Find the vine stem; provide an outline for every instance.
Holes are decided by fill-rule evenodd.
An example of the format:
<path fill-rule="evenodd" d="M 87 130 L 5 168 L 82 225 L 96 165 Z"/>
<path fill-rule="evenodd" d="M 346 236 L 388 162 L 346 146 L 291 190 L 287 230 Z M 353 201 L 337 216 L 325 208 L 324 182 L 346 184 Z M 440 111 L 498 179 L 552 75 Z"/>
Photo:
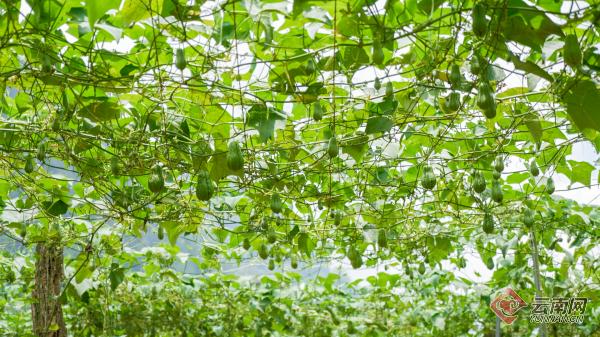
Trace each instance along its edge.
<path fill-rule="evenodd" d="M 540 278 L 539 263 L 538 250 L 535 233 L 532 226 L 531 233 L 531 242 L 532 258 L 534 274 L 534 280 L 536 291 L 536 299 L 542 297 L 542 292 Z M 542 324 L 540 327 L 540 337 L 547 337 L 546 330 L 546 324 Z"/>

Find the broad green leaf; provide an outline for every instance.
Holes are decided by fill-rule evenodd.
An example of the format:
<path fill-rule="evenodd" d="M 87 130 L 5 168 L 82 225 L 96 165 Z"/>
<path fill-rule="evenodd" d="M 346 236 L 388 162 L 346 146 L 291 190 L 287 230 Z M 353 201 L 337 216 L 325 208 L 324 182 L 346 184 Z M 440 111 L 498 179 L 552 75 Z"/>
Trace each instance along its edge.
<path fill-rule="evenodd" d="M 577 127 L 582 130 L 586 128 L 590 128 L 600 132 L 600 111 L 598 108 L 598 102 L 600 102 L 600 93 L 597 88 L 595 83 L 590 80 L 581 80 L 577 81 L 573 80 L 568 85 L 569 90 L 564 94 L 564 101 L 567 107 L 567 112 Z"/>
<path fill-rule="evenodd" d="M 89 23 L 92 28 L 93 28 L 97 20 L 105 14 L 108 10 L 118 8 L 121 2 L 120 0 L 99 0 L 101 1 L 87 0 L 86 3 L 86 7 Z"/>

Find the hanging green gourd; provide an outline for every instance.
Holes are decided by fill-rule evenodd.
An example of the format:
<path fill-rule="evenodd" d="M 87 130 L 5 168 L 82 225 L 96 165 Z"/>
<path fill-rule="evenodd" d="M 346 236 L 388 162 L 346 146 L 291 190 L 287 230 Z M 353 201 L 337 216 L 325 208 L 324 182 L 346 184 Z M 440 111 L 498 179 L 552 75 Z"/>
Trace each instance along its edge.
<path fill-rule="evenodd" d="M 333 134 L 329 140 L 328 145 L 327 152 L 330 158 L 334 158 L 338 156 L 339 152 L 339 149 L 336 137 L 335 136 Z"/>
<path fill-rule="evenodd" d="M 385 96 L 388 97 L 392 96 L 394 94 L 394 90 L 392 82 L 387 82 L 386 85 Z"/>
<path fill-rule="evenodd" d="M 528 208 L 526 208 L 523 215 L 523 223 L 527 228 L 531 228 L 532 227 L 534 223 L 534 219 L 535 213 L 534 211 Z"/>
<path fill-rule="evenodd" d="M 502 173 L 504 170 L 504 163 L 503 159 L 499 156 L 495 158 L 493 165 L 494 170 L 497 172 Z"/>
<path fill-rule="evenodd" d="M 552 178 L 548 176 L 546 184 L 546 190 L 545 188 L 546 193 L 550 195 L 554 193 L 555 189 L 554 183 Z"/>
<path fill-rule="evenodd" d="M 445 107 L 448 112 L 455 112 L 459 110 L 460 106 L 460 94 L 457 92 L 451 92 L 446 98 L 445 103 Z"/>
<path fill-rule="evenodd" d="M 260 245 L 258 251 L 259 257 L 264 260 L 268 258 L 269 256 L 268 248 L 267 247 L 264 243 Z"/>
<path fill-rule="evenodd" d="M 316 102 L 313 106 L 313 119 L 316 121 L 320 121 L 323 117 L 323 109 L 320 103 L 318 102 Z"/>
<path fill-rule="evenodd" d="M 482 66 L 482 60 L 480 55 L 476 53 L 475 52 L 472 56 L 469 64 L 471 73 L 475 75 L 479 75 L 483 67 Z"/>
<path fill-rule="evenodd" d="M 494 223 L 492 215 L 490 213 L 486 212 L 484 215 L 483 223 L 482 228 L 484 232 L 484 233 L 489 234 L 493 233 L 494 229 Z"/>
<path fill-rule="evenodd" d="M 530 165 L 530 172 L 532 176 L 536 177 L 538 176 L 540 172 L 535 160 L 532 160 L 531 164 Z"/>
<path fill-rule="evenodd" d="M 43 162 L 45 160 L 46 156 L 47 146 L 45 142 L 40 142 L 38 145 L 37 151 L 36 154 L 36 158 L 41 162 Z"/>
<path fill-rule="evenodd" d="M 492 176 L 494 180 L 497 180 L 501 178 L 501 173 L 495 170 L 492 170 Z"/>
<path fill-rule="evenodd" d="M 282 209 L 282 201 L 278 193 L 276 192 L 272 194 L 270 203 L 270 207 L 273 213 L 281 213 Z"/>
<path fill-rule="evenodd" d="M 421 182 L 423 187 L 427 190 L 431 190 L 435 187 L 436 183 L 436 178 L 432 168 L 428 165 L 423 166 L 423 173 L 422 180 Z"/>
<path fill-rule="evenodd" d="M 378 232 L 378 239 L 377 237 L 378 246 L 381 248 L 386 248 L 388 245 L 387 235 L 385 229 L 380 229 Z"/>
<path fill-rule="evenodd" d="M 498 203 L 501 203 L 503 200 L 503 194 L 501 186 L 499 181 L 495 180 L 492 184 L 491 194 L 492 200 Z"/>
<path fill-rule="evenodd" d="M 198 178 L 196 188 L 196 195 L 198 199 L 202 201 L 206 201 L 210 200 L 214 193 L 214 187 L 208 171 L 204 170 L 201 170 L 198 175 Z"/>
<path fill-rule="evenodd" d="M 177 69 L 182 70 L 186 69 L 187 63 L 184 50 L 185 49 L 179 48 L 176 51 L 176 60 L 175 64 Z"/>
<path fill-rule="evenodd" d="M 363 262 L 362 263 L 362 258 L 361 256 L 354 246 L 350 245 L 348 249 L 347 256 L 350 261 L 353 268 L 356 269 L 361 267 Z"/>
<path fill-rule="evenodd" d="M 381 87 L 381 83 L 379 78 L 377 77 L 376 76 L 374 83 L 374 88 L 375 90 L 379 90 Z"/>
<path fill-rule="evenodd" d="M 158 227 L 158 231 L 157 236 L 159 240 L 163 240 L 164 238 L 164 231 L 163 227 L 159 225 Z"/>
<path fill-rule="evenodd" d="M 233 171 L 237 171 L 242 169 L 244 165 L 244 160 L 239 142 L 237 141 L 231 141 L 228 146 L 228 150 L 226 159 L 228 168 Z"/>
<path fill-rule="evenodd" d="M 34 171 L 35 167 L 35 165 L 33 157 L 30 155 L 28 155 L 25 159 L 24 171 L 27 173 L 31 173 Z"/>
<path fill-rule="evenodd" d="M 487 261 L 486 262 L 486 267 L 491 270 L 495 269 L 494 268 L 494 262 L 492 257 L 488 257 Z"/>
<path fill-rule="evenodd" d="M 474 35 L 481 38 L 485 36 L 487 32 L 488 26 L 488 21 L 486 17 L 486 10 L 485 5 L 481 2 L 477 2 L 473 5 L 472 12 L 472 28 Z"/>
<path fill-rule="evenodd" d="M 485 177 L 479 171 L 475 171 L 472 178 L 472 186 L 473 190 L 477 193 L 482 193 L 486 188 L 486 184 Z"/>
<path fill-rule="evenodd" d="M 460 87 L 462 77 L 460 72 L 460 68 L 457 64 L 453 64 L 450 69 L 449 76 L 448 74 L 448 79 L 450 83 L 452 88 L 456 88 Z"/>
<path fill-rule="evenodd" d="M 373 60 L 373 64 L 377 65 L 381 65 L 383 63 L 384 59 L 384 54 L 383 49 L 379 40 L 380 39 L 375 39 L 373 42 L 372 56 Z"/>
<path fill-rule="evenodd" d="M 158 193 L 161 192 L 164 187 L 164 179 L 162 171 L 162 169 L 159 165 L 155 165 L 152 171 L 153 171 L 148 181 L 148 187 L 150 191 L 154 193 Z"/>
<path fill-rule="evenodd" d="M 494 95 L 491 86 L 485 81 L 481 81 L 478 87 L 478 92 L 476 100 L 476 104 L 484 114 L 486 118 L 491 119 L 495 118 L 496 114 L 496 105 Z"/>

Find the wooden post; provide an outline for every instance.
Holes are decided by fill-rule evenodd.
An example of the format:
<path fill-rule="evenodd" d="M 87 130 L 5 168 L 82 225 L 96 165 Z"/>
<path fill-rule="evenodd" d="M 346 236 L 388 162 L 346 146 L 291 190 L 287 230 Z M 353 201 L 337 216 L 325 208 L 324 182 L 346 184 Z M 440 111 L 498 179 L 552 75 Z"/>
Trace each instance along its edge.
<path fill-rule="evenodd" d="M 36 256 L 35 283 L 33 293 L 32 314 L 32 318 L 34 334 L 38 337 L 66 337 L 67 335 L 61 304 L 59 298 L 61 294 L 61 282 L 63 278 L 63 249 L 59 244 L 47 243 L 39 243 L 36 248 Z"/>

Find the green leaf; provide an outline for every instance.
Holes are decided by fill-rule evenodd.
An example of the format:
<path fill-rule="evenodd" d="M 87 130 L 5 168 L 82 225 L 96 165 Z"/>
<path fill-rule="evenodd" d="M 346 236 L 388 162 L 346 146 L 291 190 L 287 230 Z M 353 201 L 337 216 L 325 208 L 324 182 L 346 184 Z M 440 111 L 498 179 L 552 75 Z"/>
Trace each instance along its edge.
<path fill-rule="evenodd" d="M 543 131 L 540 120 L 530 115 L 529 115 L 525 118 L 524 122 L 525 124 L 529 130 L 536 143 L 539 143 L 542 138 L 543 134 Z"/>
<path fill-rule="evenodd" d="M 111 288 L 112 292 L 113 291 L 124 281 L 125 275 L 125 269 L 123 268 L 118 268 L 114 267 L 117 264 L 113 264 L 114 268 L 110 271 L 109 276 Z"/>
<path fill-rule="evenodd" d="M 510 54 L 511 60 L 515 67 L 517 69 L 525 71 L 527 73 L 533 74 L 537 76 L 545 79 L 550 82 L 553 82 L 553 77 L 536 64 L 530 61 L 524 61 L 526 62 L 521 61 L 518 57 L 511 53 Z"/>
<path fill-rule="evenodd" d="M 569 90 L 564 96 L 564 101 L 567 107 L 567 112 L 577 127 L 582 130 L 586 128 L 590 128 L 595 130 L 600 131 L 600 109 L 598 109 L 598 102 L 600 102 L 600 93 L 597 88 L 595 83 L 590 80 L 582 80 L 566 85 L 571 85 Z"/>
<path fill-rule="evenodd" d="M 349 69 L 354 69 L 359 67 L 363 65 L 369 64 L 370 60 L 368 55 L 363 47 L 357 46 L 348 46 L 344 48 L 343 57 L 343 64 Z"/>
<path fill-rule="evenodd" d="M 393 127 L 394 123 L 390 118 L 382 116 L 375 116 L 368 119 L 365 131 L 368 134 L 376 133 L 381 132 L 387 132 Z"/>
<path fill-rule="evenodd" d="M 588 187 L 591 183 L 591 175 L 595 168 L 595 167 L 587 162 L 581 161 L 567 160 L 571 167 L 571 174 L 568 176 L 573 183 L 578 182 Z"/>
<path fill-rule="evenodd" d="M 48 201 L 44 201 L 42 204 L 47 213 L 53 216 L 59 216 L 65 214 L 68 210 L 68 204 L 67 204 L 60 199 L 54 202 Z"/>
<path fill-rule="evenodd" d="M 88 17 L 89 25 L 93 28 L 97 20 L 105 14 L 108 10 L 118 8 L 121 2 L 120 0 L 101 0 L 97 1 L 89 0 L 86 3 L 86 8 Z"/>
<path fill-rule="evenodd" d="M 102 102 L 94 102 L 79 110 L 79 115 L 90 119 L 95 122 L 102 122 L 111 120 L 119 118 L 120 114 L 120 108 L 118 104 L 108 101 L 104 101 Z"/>
<path fill-rule="evenodd" d="M 552 21 L 544 12 L 534 7 L 527 5 L 523 0 L 509 0 L 508 5 L 508 17 L 504 30 L 503 34 L 506 39 L 514 41 L 530 47 L 536 50 L 541 51 L 542 46 L 548 37 L 552 34 L 559 36 L 563 36 L 564 34 L 560 26 Z"/>
<path fill-rule="evenodd" d="M 284 120 L 286 116 L 278 111 L 272 108 L 257 104 L 255 105 L 249 110 L 247 120 L 249 126 L 256 128 L 259 132 L 260 138 L 262 142 L 266 142 L 269 139 L 273 139 L 275 123 L 278 120 Z"/>

